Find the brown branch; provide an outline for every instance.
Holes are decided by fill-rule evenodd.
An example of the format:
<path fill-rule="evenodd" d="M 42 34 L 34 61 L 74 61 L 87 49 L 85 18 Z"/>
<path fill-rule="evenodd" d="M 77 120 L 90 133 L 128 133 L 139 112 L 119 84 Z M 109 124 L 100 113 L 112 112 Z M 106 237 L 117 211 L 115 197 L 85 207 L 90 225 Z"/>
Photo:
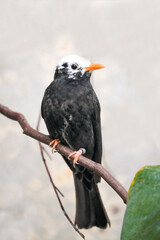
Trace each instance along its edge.
<path fill-rule="evenodd" d="M 83 156 L 79 156 L 78 163 L 83 166 L 97 173 L 112 187 L 123 200 L 125 204 L 127 201 L 127 192 L 119 182 L 105 169 L 102 165 L 91 160 Z M 47 135 L 41 133 L 32 128 L 27 121 L 24 116 L 20 113 L 15 112 L 4 106 L 0 104 L 0 113 L 13 120 L 18 121 L 23 130 L 23 133 L 39 141 L 48 145 L 52 139 Z M 67 157 L 67 156 L 73 152 L 72 150 L 67 147 L 66 147 L 61 144 L 56 145 L 56 150 L 61 154 Z"/>
<path fill-rule="evenodd" d="M 50 172 L 46 163 L 46 158 L 45 160 L 44 151 L 50 160 L 52 159 L 48 152 L 47 151 L 42 145 L 40 141 L 38 141 L 39 146 L 41 155 L 43 161 L 48 175 L 53 188 L 54 188 L 55 191 L 58 191 L 61 196 L 64 197 L 64 196 L 60 190 L 58 189 L 54 183 L 52 178 Z M 37 124 L 36 130 L 39 131 L 39 127 L 41 118 L 41 114 L 39 114 L 39 116 Z"/>
<path fill-rule="evenodd" d="M 45 152 L 50 159 L 50 156 L 43 146 L 42 145 L 40 141 L 38 141 L 40 149 L 41 156 L 44 164 L 45 166 L 45 168 L 49 177 L 50 181 L 55 193 L 61 208 L 65 216 L 75 230 L 76 231 L 77 231 L 82 238 L 85 239 L 85 237 L 75 225 L 70 218 L 65 209 L 59 196 L 59 193 L 62 197 L 63 195 L 60 190 L 55 186 L 57 185 L 55 185 L 50 172 L 45 158 L 44 153 Z M 41 113 L 39 116 L 37 125 L 36 130 L 39 131 L 39 127 L 41 118 Z"/>

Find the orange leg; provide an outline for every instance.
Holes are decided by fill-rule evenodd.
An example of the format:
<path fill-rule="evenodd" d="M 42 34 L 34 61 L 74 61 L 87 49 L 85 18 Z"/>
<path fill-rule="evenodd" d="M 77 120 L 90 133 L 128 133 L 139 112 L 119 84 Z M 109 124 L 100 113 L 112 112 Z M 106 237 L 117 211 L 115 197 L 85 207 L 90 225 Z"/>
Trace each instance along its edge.
<path fill-rule="evenodd" d="M 60 140 L 58 139 L 54 139 L 54 140 L 50 142 L 49 146 L 53 147 L 52 148 L 52 152 L 53 152 L 55 148 L 60 142 Z"/>
<path fill-rule="evenodd" d="M 81 148 L 77 151 L 75 151 L 68 156 L 69 161 L 70 159 L 70 158 L 74 156 L 73 163 L 74 168 L 75 166 L 75 165 L 77 162 L 79 157 L 87 151 L 83 148 Z"/>

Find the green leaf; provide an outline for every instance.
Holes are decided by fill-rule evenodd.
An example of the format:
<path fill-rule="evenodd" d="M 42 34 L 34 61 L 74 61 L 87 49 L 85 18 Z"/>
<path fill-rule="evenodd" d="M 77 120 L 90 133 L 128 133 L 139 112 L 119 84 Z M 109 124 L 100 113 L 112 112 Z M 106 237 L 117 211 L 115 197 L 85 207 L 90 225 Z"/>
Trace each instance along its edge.
<path fill-rule="evenodd" d="M 128 193 L 127 202 L 127 207 L 124 218 L 121 236 L 121 240 L 160 240 L 160 166 L 147 166 L 138 171 L 132 183 Z"/>

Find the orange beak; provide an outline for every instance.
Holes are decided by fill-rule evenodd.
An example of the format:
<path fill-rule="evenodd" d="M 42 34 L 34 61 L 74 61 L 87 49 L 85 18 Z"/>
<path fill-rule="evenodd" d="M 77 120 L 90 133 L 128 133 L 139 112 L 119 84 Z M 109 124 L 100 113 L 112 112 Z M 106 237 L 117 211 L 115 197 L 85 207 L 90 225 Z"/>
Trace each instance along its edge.
<path fill-rule="evenodd" d="M 100 64 L 91 64 L 90 66 L 86 67 L 85 68 L 86 71 L 91 71 L 103 68 L 105 68 L 105 66 Z"/>

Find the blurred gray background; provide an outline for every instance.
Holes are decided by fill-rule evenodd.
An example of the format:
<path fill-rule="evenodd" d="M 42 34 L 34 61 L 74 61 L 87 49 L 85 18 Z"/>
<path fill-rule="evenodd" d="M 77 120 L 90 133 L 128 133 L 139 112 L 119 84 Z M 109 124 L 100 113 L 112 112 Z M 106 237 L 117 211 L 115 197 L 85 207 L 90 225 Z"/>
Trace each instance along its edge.
<path fill-rule="evenodd" d="M 92 82 L 101 104 L 102 114 L 103 156 L 103 164 L 121 183 L 127 190 L 136 172 L 144 165 L 155 165 L 160 163 L 160 82 L 160 4 L 158 0 L 128 0 L 124 1 L 118 0 L 67 0 L 19 0 L 11 1 L 1 1 L 0 14 L 0 102 L 14 110 L 24 114 L 33 128 L 36 126 L 44 90 L 52 80 L 56 64 L 59 59 L 69 54 L 78 54 L 96 63 L 104 64 L 107 68 L 94 72 Z M 0 240 L 30 240 L 81 239 L 63 215 L 51 186 L 40 156 L 38 144 L 35 140 L 23 135 L 21 129 L 17 123 L 0 115 Z M 102 180 L 100 187 L 101 193 L 112 224 L 111 228 L 103 231 L 95 228 L 88 230 L 82 230 L 87 239 L 100 239 L 115 240 L 119 239 L 125 207 L 122 201 L 112 189 Z M 53 160 L 48 162 L 54 181 L 64 194 L 63 203 L 69 215 L 74 221 L 75 207 L 75 197 L 72 175 L 59 154 L 52 155 Z M 41 125 L 41 131 L 46 133 L 46 129 L 42 120 Z"/>

